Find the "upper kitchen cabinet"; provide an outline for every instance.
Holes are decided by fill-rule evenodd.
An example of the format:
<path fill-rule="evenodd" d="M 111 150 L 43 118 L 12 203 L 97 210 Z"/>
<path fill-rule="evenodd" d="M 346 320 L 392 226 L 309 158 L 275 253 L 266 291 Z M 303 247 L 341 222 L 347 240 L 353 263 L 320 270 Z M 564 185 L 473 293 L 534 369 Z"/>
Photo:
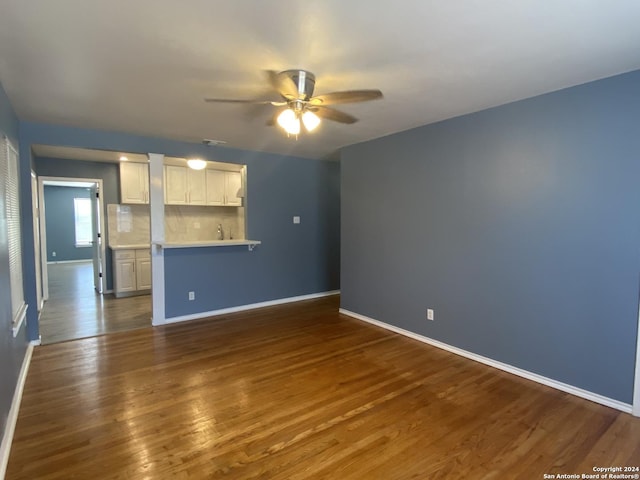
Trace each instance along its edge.
<path fill-rule="evenodd" d="M 149 204 L 149 173 L 148 164 L 144 163 L 126 162 L 120 162 L 120 175 L 121 203 L 126 204 Z"/>
<path fill-rule="evenodd" d="M 179 166 L 165 165 L 164 168 L 164 196 L 165 204 L 182 205 L 186 205 L 188 193 L 187 188 L 187 168 Z"/>
<path fill-rule="evenodd" d="M 190 205 L 206 205 L 206 177 L 205 170 L 195 170 L 187 167 L 187 177 L 188 199 Z"/>
<path fill-rule="evenodd" d="M 233 171 L 227 171 L 212 169 L 206 169 L 206 205 L 233 206 L 242 206 L 242 176 L 241 172 Z"/>
<path fill-rule="evenodd" d="M 195 170 L 187 167 L 172 165 L 165 165 L 164 169 L 165 191 L 165 204 L 172 205 L 206 205 L 206 176 L 204 170 Z"/>

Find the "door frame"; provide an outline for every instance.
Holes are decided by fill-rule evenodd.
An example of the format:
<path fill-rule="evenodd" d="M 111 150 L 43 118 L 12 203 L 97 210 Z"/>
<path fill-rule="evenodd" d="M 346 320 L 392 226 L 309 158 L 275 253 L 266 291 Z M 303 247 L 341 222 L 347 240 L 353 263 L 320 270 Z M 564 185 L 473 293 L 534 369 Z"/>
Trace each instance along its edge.
<path fill-rule="evenodd" d="M 90 178 L 62 177 L 42 176 L 38 176 L 38 192 L 40 223 L 40 237 L 42 285 L 42 293 L 44 301 L 48 300 L 49 296 L 48 281 L 47 256 L 46 231 L 45 213 L 46 209 L 44 198 L 44 188 L 45 182 L 89 183 L 98 184 L 98 188 L 101 193 L 98 198 L 98 204 L 101 212 L 99 224 L 101 239 L 100 251 L 101 255 L 101 269 L 106 275 L 106 247 L 105 228 L 104 217 L 105 219 L 104 201 L 102 192 L 104 192 L 102 179 Z M 103 276 L 103 280 L 102 285 L 103 291 L 98 293 L 105 293 L 106 283 L 106 277 Z"/>
<path fill-rule="evenodd" d="M 32 203 L 33 228 L 34 236 L 34 248 L 35 264 L 36 282 L 37 304 L 37 311 L 41 312 L 44 303 L 43 292 L 43 287 L 41 269 L 40 229 L 40 216 L 39 214 L 40 204 L 38 192 L 38 182 L 36 173 L 32 169 L 31 171 Z"/>

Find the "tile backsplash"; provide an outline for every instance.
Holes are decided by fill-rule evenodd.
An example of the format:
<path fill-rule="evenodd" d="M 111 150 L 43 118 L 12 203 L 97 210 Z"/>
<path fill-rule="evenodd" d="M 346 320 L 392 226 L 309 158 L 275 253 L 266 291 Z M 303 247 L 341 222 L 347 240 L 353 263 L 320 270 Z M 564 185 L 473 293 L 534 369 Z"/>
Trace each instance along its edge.
<path fill-rule="evenodd" d="M 108 232 L 108 245 L 131 245 L 146 244 L 150 242 L 150 222 L 149 207 L 144 205 L 127 205 L 109 204 L 107 208 Z"/>
<path fill-rule="evenodd" d="M 179 206 L 165 205 L 165 239 L 169 242 L 194 241 L 217 240 L 217 225 L 222 225 L 225 240 L 232 238 L 245 239 L 244 224 L 244 207 L 187 206 Z"/>
<path fill-rule="evenodd" d="M 221 223 L 225 239 L 245 239 L 244 207 L 188 206 L 181 206 L 165 205 L 165 241 L 170 242 L 217 240 L 217 227 Z M 109 241 L 109 245 L 121 245 L 142 244 L 150 242 L 150 213 L 148 205 L 129 205 L 109 204 L 107 208 Z"/>

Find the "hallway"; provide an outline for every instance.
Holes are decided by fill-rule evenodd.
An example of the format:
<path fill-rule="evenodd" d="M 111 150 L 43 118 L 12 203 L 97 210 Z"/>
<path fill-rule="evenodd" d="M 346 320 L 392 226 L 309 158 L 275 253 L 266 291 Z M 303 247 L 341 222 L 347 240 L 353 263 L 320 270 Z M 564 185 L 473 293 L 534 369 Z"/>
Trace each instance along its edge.
<path fill-rule="evenodd" d="M 101 295 L 96 293 L 93 286 L 93 267 L 91 261 L 79 263 L 48 264 L 49 290 L 49 300 L 45 302 L 39 321 L 42 344 L 50 344 L 80 338 L 90 337 L 107 333 L 123 331 L 151 326 L 151 296 L 147 295 L 117 299 L 111 294 Z"/>

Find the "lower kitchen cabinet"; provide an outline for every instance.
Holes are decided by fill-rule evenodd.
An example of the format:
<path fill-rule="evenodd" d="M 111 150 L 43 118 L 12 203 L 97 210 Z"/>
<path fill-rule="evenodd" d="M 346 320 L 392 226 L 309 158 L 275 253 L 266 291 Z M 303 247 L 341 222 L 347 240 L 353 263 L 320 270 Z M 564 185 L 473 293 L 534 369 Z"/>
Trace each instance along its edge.
<path fill-rule="evenodd" d="M 114 250 L 113 260 L 114 282 L 114 296 L 119 297 L 149 293 L 151 288 L 151 261 L 149 249 L 126 249 L 124 250 Z"/>

